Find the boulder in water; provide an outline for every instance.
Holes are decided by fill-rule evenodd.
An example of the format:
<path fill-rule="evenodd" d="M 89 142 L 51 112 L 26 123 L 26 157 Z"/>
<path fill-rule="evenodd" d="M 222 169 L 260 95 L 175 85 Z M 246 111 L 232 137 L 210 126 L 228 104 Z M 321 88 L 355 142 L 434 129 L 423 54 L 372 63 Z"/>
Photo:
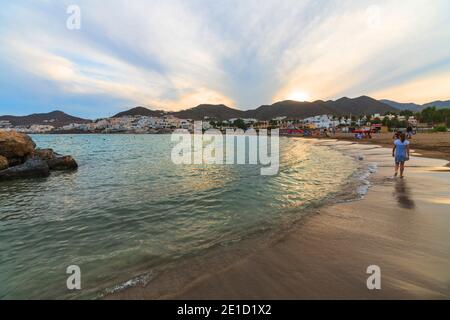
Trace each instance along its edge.
<path fill-rule="evenodd" d="M 34 153 L 34 157 L 46 161 L 51 171 L 52 170 L 74 170 L 78 168 L 77 162 L 70 156 L 63 156 L 53 151 L 53 149 L 36 149 Z"/>
<path fill-rule="evenodd" d="M 22 133 L 18 133 L 14 131 L 0 131 L 0 155 L 7 158 L 9 166 L 13 166 L 24 163 L 33 153 L 35 149 L 35 144 L 31 138 L 27 135 Z"/>
<path fill-rule="evenodd" d="M 0 131 L 0 181 L 9 179 L 24 178 L 43 177 L 48 176 L 50 170 L 76 170 L 78 166 L 77 162 L 70 156 L 63 156 L 53 151 L 53 149 L 35 149 L 35 143 L 28 135 L 11 131 Z"/>
<path fill-rule="evenodd" d="M 0 171 L 0 181 L 13 179 L 24 178 L 47 177 L 50 173 L 49 167 L 46 161 L 40 159 L 32 158 L 33 159 L 28 159 L 25 163 L 7 168 L 7 169 Z"/>
<path fill-rule="evenodd" d="M 42 160 L 48 161 L 49 160 L 55 159 L 57 157 L 61 156 L 53 151 L 53 149 L 39 149 L 39 148 L 34 151 L 34 157 L 36 157 Z"/>
<path fill-rule="evenodd" d="M 72 156 L 61 156 L 57 157 L 54 157 L 54 158 L 47 161 L 48 165 L 51 170 L 75 170 L 79 167 L 78 166 L 77 162 L 74 160 Z"/>
<path fill-rule="evenodd" d="M 0 155 L 0 170 L 3 170 L 8 168 L 9 167 L 9 163 L 7 158 L 3 156 Z"/>

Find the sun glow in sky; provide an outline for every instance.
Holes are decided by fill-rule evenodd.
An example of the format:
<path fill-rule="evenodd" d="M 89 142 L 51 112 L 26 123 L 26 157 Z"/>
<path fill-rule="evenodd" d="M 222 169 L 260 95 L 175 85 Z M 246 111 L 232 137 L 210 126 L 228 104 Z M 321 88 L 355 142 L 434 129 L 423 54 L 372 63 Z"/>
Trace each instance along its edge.
<path fill-rule="evenodd" d="M 310 97 L 309 94 L 304 91 L 303 91 L 297 90 L 299 91 L 295 91 L 288 95 L 287 100 L 291 100 L 303 102 L 306 101 L 310 101 Z"/>
<path fill-rule="evenodd" d="M 235 108 L 248 109 L 286 99 L 298 100 L 329 99 L 367 95 L 377 98 L 420 103 L 450 99 L 450 0 L 378 0 L 220 0 L 216 1 L 198 0 L 110 0 L 77 0 L 81 15 L 81 30 L 69 30 L 66 26 L 67 8 L 74 1 L 64 0 L 2 1 L 0 13 L 0 114 L 27 114 L 58 109 L 79 116 L 91 118 L 109 116 L 128 108 L 141 105 L 156 109 L 175 110 L 189 108 L 201 103 L 222 103 Z"/>

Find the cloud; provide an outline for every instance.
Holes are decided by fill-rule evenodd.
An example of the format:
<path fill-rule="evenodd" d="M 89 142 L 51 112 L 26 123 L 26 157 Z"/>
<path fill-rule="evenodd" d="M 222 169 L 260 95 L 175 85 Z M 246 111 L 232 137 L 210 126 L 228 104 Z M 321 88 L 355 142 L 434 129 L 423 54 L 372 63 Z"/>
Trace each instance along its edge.
<path fill-rule="evenodd" d="M 288 98 L 294 92 L 303 91 L 315 100 L 369 94 L 382 98 L 424 101 L 448 98 L 445 87 L 450 87 L 450 3 L 445 0 L 435 0 L 432 7 L 425 0 L 395 1 L 300 1 L 296 0 L 272 1 L 204 1 L 200 0 L 134 1 L 115 0 L 108 1 L 77 1 L 82 13 L 81 30 L 70 31 L 66 27 L 68 1 L 18 1 L 4 4 L 0 17 L 0 74 L 0 108 L 17 111 L 16 105 L 32 100 L 36 101 L 36 109 L 43 110 L 54 107 L 52 101 L 72 110 L 78 109 L 85 115 L 108 114 L 126 106 L 142 105 L 169 110 L 189 108 L 200 103 L 224 103 L 231 106 L 247 108 Z M 15 81 L 25 82 L 27 86 L 19 92 Z M 423 90 L 425 85 L 431 86 L 434 90 Z M 41 82 L 49 83 L 47 91 Z M 409 89 L 422 90 L 408 93 Z"/>
<path fill-rule="evenodd" d="M 274 100 L 278 100 L 298 88 L 309 91 L 310 95 L 318 99 L 336 98 L 345 95 L 362 95 L 387 85 L 393 81 L 397 82 L 409 77 L 417 70 L 425 70 L 437 62 L 449 58 L 449 42 L 442 39 L 450 39 L 449 29 L 442 29 L 448 23 L 439 18 L 442 13 L 438 6 L 433 7 L 422 1 L 409 1 L 406 7 L 403 2 L 385 1 L 378 6 L 362 4 L 356 6 L 353 1 L 344 3 L 325 19 L 320 19 L 301 42 L 285 52 L 277 74 L 288 80 L 274 96 Z M 440 39 L 434 35 L 438 29 Z"/>
<path fill-rule="evenodd" d="M 437 97 L 442 100 L 450 100 L 450 70 L 445 70 L 445 71 L 417 77 L 413 79 L 409 79 L 403 83 L 391 86 L 372 93 L 373 97 L 380 99 L 387 97 L 395 96 L 399 102 L 405 102 L 426 103 L 434 101 L 429 97 Z"/>
<path fill-rule="evenodd" d="M 50 20 L 34 14 L 27 8 L 17 8 L 16 15 L 29 23 L 1 34 L 2 59 L 22 72 L 55 82 L 64 93 L 87 95 L 102 95 L 115 96 L 131 103 L 171 109 L 190 107 L 199 102 L 222 103 L 234 105 L 234 101 L 221 93 L 218 87 L 222 80 L 223 72 L 214 61 L 218 55 L 214 55 L 205 47 L 214 43 L 211 36 L 202 31 L 195 18 L 189 15 L 188 11 L 165 2 L 151 8 L 144 2 L 133 2 L 119 20 L 117 15 L 127 3 L 118 1 L 106 8 L 109 14 L 104 14 L 105 7 L 98 2 L 81 5 L 83 23 L 80 35 L 61 26 L 57 29 Z M 152 68 L 145 64 L 145 57 L 158 61 L 162 66 Z M 127 60 L 138 55 L 143 56 L 142 60 Z M 40 26 L 35 31 L 29 32 L 32 26 Z M 145 15 L 145 11 L 153 13 Z"/>

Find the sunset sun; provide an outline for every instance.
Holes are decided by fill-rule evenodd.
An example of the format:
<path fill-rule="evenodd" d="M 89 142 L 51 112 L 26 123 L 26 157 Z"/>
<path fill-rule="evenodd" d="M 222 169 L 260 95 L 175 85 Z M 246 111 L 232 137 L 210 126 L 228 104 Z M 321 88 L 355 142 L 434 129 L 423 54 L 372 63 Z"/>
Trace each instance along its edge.
<path fill-rule="evenodd" d="M 310 97 L 308 93 L 307 92 L 298 90 L 299 91 L 294 91 L 290 94 L 288 95 L 287 99 L 290 100 L 298 101 L 302 102 L 305 101 L 309 101 L 310 99 Z"/>

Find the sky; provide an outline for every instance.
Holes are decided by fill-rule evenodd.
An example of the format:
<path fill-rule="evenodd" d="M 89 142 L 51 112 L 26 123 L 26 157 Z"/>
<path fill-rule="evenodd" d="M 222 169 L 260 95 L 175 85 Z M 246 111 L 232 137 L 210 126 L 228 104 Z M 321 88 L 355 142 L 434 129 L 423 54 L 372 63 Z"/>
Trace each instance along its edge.
<path fill-rule="evenodd" d="M 287 99 L 302 101 L 324 100 L 365 95 L 380 99 L 420 103 L 450 99 L 450 1 L 446 0 L 376 0 L 310 0 L 160 0 L 109 0 L 68 1 L 30 0 L 2 1 L 0 7 L 0 114 L 22 115 L 59 109 L 73 115 L 89 118 L 105 117 L 138 105 L 161 110 L 179 110 L 193 107 L 201 103 L 222 104 L 245 110 Z M 79 7 L 80 19 L 68 9 L 71 4 Z M 71 28 L 78 20 L 80 28 Z"/>

